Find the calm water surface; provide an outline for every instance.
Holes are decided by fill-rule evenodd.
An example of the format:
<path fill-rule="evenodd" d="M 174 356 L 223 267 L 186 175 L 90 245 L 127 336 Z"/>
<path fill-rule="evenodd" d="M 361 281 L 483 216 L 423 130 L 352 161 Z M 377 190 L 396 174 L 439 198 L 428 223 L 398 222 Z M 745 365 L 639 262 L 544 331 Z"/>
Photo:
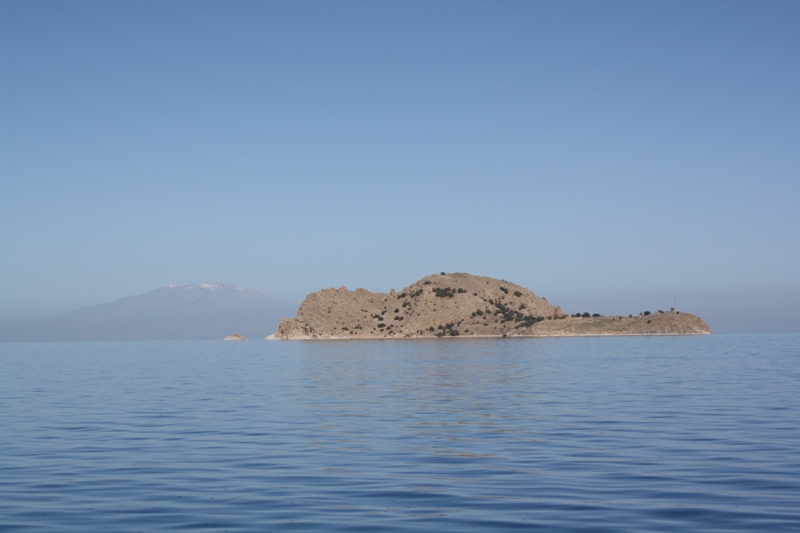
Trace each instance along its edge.
<path fill-rule="evenodd" d="M 716 335 L 705 337 L 581 338 L 424 341 L 85 343 L 0 344 L 0 531 L 399 531 L 423 530 L 660 531 L 800 531 L 800 335 Z"/>

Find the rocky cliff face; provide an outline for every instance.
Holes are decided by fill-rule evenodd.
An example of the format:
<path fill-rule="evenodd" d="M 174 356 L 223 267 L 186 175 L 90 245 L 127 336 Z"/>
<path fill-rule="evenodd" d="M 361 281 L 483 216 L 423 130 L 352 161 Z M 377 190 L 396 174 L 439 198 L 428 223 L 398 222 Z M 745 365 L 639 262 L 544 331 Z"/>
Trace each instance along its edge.
<path fill-rule="evenodd" d="M 563 316 L 561 309 L 526 288 L 507 281 L 461 273 L 429 275 L 399 292 L 375 293 L 362 289 L 350 291 L 344 287 L 326 289 L 310 294 L 302 304 L 295 318 L 282 320 L 277 332 L 267 339 L 338 339 L 361 338 L 400 338 L 485 336 L 492 337 L 517 336 L 634 335 L 663 334 L 696 334 L 711 333 L 706 323 L 693 315 L 678 313 L 660 313 L 651 316 L 576 318 Z"/>

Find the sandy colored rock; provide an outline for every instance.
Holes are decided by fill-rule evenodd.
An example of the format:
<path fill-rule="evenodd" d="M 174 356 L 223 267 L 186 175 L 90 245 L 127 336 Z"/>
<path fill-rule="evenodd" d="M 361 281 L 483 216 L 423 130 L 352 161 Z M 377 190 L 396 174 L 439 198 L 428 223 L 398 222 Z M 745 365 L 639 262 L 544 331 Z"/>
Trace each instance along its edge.
<path fill-rule="evenodd" d="M 467 337 L 622 335 L 683 335 L 712 333 L 706 323 L 696 316 L 678 312 L 660 313 L 649 316 L 576 318 L 565 316 L 561 309 L 526 288 L 508 281 L 462 273 L 429 275 L 398 292 L 374 293 L 364 289 L 329 288 L 310 294 L 301 305 L 296 317 L 281 321 L 278 331 L 266 339 L 314 339 Z"/>
<path fill-rule="evenodd" d="M 560 320 L 542 321 L 523 333 L 526 335 L 545 336 L 586 336 L 609 335 L 687 335 L 710 334 L 711 332 L 706 322 L 695 315 L 678 312 L 667 312 L 644 316 L 627 317 L 619 316 L 609 316 L 586 318 L 566 317 Z"/>
<path fill-rule="evenodd" d="M 222 340 L 227 341 L 240 341 L 247 340 L 247 339 L 244 335 L 240 334 L 236 334 L 234 335 L 227 336 L 222 339 Z"/>

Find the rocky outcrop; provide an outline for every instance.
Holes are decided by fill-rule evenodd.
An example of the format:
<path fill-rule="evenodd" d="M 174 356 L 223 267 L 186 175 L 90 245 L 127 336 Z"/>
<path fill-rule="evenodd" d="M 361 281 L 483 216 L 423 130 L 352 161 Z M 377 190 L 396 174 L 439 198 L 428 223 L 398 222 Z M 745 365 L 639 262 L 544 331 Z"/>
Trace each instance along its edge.
<path fill-rule="evenodd" d="M 563 336 L 600 335 L 683 335 L 712 333 L 706 323 L 696 316 L 678 312 L 632 317 L 604 317 L 582 318 L 565 316 L 561 309 L 526 288 L 507 281 L 461 273 L 429 275 L 399 292 L 373 293 L 364 289 L 349 291 L 346 287 L 326 289 L 310 294 L 301 305 L 296 318 L 282 320 L 277 332 L 266 339 L 325 339 L 459 337 Z"/>
<path fill-rule="evenodd" d="M 234 335 L 227 336 L 222 339 L 222 340 L 227 341 L 242 341 L 247 340 L 246 336 L 245 336 L 241 334 L 236 334 Z"/>
<path fill-rule="evenodd" d="M 624 317 L 620 316 L 607 316 L 586 318 L 566 317 L 560 320 L 544 321 L 532 328 L 529 334 L 539 336 L 587 336 L 610 335 L 689 335 L 710 334 L 711 330 L 706 322 L 695 315 L 671 311 L 645 316 Z"/>

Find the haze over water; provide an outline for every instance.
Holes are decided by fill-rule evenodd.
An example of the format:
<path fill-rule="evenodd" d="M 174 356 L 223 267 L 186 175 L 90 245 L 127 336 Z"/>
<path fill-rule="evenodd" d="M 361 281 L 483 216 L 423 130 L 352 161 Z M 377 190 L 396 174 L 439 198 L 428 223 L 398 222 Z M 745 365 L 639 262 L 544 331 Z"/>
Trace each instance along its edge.
<path fill-rule="evenodd" d="M 292 342 L 173 342 L 0 344 L 0 530 L 5 531 L 285 531 L 539 530 L 550 531 L 797 531 L 800 526 L 800 396 L 800 335 L 789 334 L 685 337 L 520 339 L 428 341 Z"/>

